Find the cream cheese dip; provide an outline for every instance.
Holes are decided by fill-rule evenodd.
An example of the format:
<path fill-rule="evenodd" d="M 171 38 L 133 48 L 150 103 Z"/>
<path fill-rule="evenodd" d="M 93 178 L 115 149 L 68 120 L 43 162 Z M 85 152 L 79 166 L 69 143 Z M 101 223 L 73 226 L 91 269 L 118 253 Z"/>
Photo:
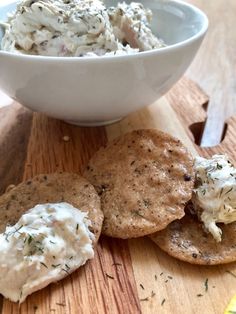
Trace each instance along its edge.
<path fill-rule="evenodd" d="M 15 302 L 23 302 L 27 296 L 36 291 L 45 287 L 52 282 L 58 281 L 86 263 L 86 261 L 94 257 L 94 252 L 92 243 L 95 238 L 89 229 L 91 223 L 87 217 L 87 213 L 81 211 L 66 203 L 57 203 L 55 204 L 42 204 L 34 207 L 24 214 L 14 226 L 7 226 L 5 232 L 0 235 L 0 293 L 5 297 Z"/>

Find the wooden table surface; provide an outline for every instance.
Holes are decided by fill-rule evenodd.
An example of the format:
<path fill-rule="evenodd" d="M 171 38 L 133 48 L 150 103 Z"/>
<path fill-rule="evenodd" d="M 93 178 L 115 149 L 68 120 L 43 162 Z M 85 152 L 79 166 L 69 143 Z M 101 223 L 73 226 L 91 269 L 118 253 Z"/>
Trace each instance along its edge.
<path fill-rule="evenodd" d="M 236 30 L 236 0 L 216 0 L 212 1 L 200 0 L 187 0 L 187 2 L 195 5 L 204 11 L 207 15 L 209 19 L 209 30 L 196 58 L 187 72 L 187 75 L 201 86 L 209 96 L 210 100 L 208 108 L 208 118 L 206 123 L 201 145 L 204 146 L 212 146 L 219 143 L 221 139 L 224 127 L 225 120 L 236 114 Z"/>
<path fill-rule="evenodd" d="M 204 146 L 212 146 L 220 142 L 224 127 L 225 120 L 230 117 L 236 114 L 236 30 L 236 20 L 235 16 L 236 8 L 236 0 L 216 0 L 212 1 L 200 0 L 188 0 L 186 1 L 197 6 L 201 9 L 208 15 L 210 24 L 208 33 L 201 48 L 197 56 L 187 72 L 187 76 L 198 83 L 209 96 L 210 100 L 208 108 L 208 119 L 207 119 L 201 145 Z M 0 106 L 10 102 L 8 98 L 0 92 Z"/>
<path fill-rule="evenodd" d="M 195 60 L 187 72 L 187 76 L 198 83 L 210 97 L 208 109 L 208 117 L 202 142 L 205 145 L 214 145 L 220 141 L 225 120 L 236 113 L 236 106 L 234 101 L 236 97 L 235 82 L 235 73 L 236 57 L 234 52 L 236 47 L 236 34 L 234 34 L 236 4 L 235 0 L 224 1 L 220 0 L 209 1 L 203 0 L 187 0 L 207 12 L 210 22 L 210 26 L 208 34 Z M 156 246 L 144 239 L 144 244 L 141 240 L 139 249 L 132 247 L 134 241 L 129 245 L 134 264 L 132 264 L 137 283 L 138 296 L 141 300 L 147 296 L 147 287 L 150 282 L 150 294 L 152 289 L 153 271 L 159 270 L 158 274 L 162 274 L 162 268 L 157 268 L 160 266 L 167 267 L 168 273 L 174 272 L 179 281 L 174 285 L 163 286 L 159 287 L 159 294 L 151 302 L 154 309 L 160 307 L 164 295 L 169 296 L 162 313 L 172 313 L 174 307 L 177 313 L 182 313 L 183 305 L 196 310 L 192 311 L 185 311 L 185 313 L 222 313 L 230 298 L 235 292 L 235 285 L 230 274 L 236 272 L 234 264 L 210 269 L 206 268 L 197 270 L 195 266 L 182 264 L 160 252 L 156 254 Z M 10 159 L 4 158 L 4 168 L 10 173 L 4 173 L 5 177 L 9 178 L 9 183 L 20 181 L 20 177 L 16 177 L 15 173 L 22 173 L 22 165 L 17 168 L 17 162 L 13 167 Z M 27 147 L 27 141 L 22 142 L 22 138 L 29 140 L 28 131 L 31 119 L 26 116 L 24 121 L 25 131 L 23 135 L 19 134 L 16 148 L 22 151 Z M 206 278 L 210 280 L 210 289 L 205 298 L 196 298 Z M 0 114 L 0 130 L 8 131 L 11 125 L 9 120 L 4 117 L 4 109 Z M 154 261 L 148 272 L 149 276 L 145 277 L 146 273 L 142 273 L 144 263 L 140 256 L 146 257 L 145 252 L 148 252 L 149 267 L 150 261 Z M 3 301 L 4 313 L 17 313 L 9 302 Z M 0 92 L 0 107 L 11 103 L 10 99 Z M 140 302 L 144 313 L 150 313 L 149 302 Z M 235 121 L 230 128 L 232 138 L 235 138 Z M 173 298 L 174 302 L 169 301 L 174 290 L 181 297 Z M 8 114 L 18 119 L 11 110 L 12 107 L 7 107 Z M 198 94 L 194 100 L 204 103 L 205 96 L 200 100 Z M 13 154 L 8 148 L 6 140 L 5 150 L 8 154 Z M 184 110 L 181 118 L 186 117 L 191 118 Z M 145 292 L 140 286 L 140 282 L 145 282 Z M 123 121 L 124 127 L 130 127 L 130 123 Z M 109 283 L 109 289 L 113 289 L 113 280 Z M 204 120 L 204 112 L 197 116 Z M 24 309 L 28 306 L 26 302 L 21 313 L 26 313 Z M 144 254 L 139 256 L 137 252 L 142 252 L 145 247 Z M 234 156 L 233 145 L 230 156 Z M 37 141 L 31 140 L 34 145 L 38 145 Z M 116 124 L 107 128 L 117 128 Z M 18 160 L 26 157 L 18 155 Z M 42 292 L 47 298 L 47 290 Z M 2 298 L 0 298 L 0 310 L 2 306 Z M 56 296 L 65 291 L 61 289 Z M 74 127 L 65 125 L 65 129 Z M 123 253 L 128 254 L 126 247 Z M 40 313 L 48 313 L 39 309 Z M 159 123 L 163 122 L 161 115 Z M 190 296 L 186 299 L 184 293 Z M 104 246 L 103 250 L 110 251 Z M 181 102 L 177 101 L 183 109 Z M 184 104 L 187 99 L 182 99 Z M 215 281 L 220 284 L 215 286 Z M 190 90 L 190 86 L 184 90 Z M 140 125 L 141 119 L 137 119 Z M 74 298 L 71 302 L 77 302 Z M 201 301 L 201 308 L 198 307 Z M 62 308 L 60 313 L 64 313 Z M 17 128 L 14 134 L 18 132 Z M 149 118 L 153 116 L 149 114 Z"/>

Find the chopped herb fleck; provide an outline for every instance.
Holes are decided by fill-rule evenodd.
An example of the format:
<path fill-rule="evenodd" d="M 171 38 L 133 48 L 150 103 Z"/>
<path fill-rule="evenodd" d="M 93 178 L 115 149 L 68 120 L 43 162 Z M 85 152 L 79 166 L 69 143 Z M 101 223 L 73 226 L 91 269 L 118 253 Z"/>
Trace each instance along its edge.
<path fill-rule="evenodd" d="M 161 277 L 163 274 L 163 272 L 161 272 L 160 275 Z"/>
<path fill-rule="evenodd" d="M 220 198 L 223 192 L 224 188 L 221 188 L 219 196 Z"/>
<path fill-rule="evenodd" d="M 48 268 L 46 264 L 42 262 L 39 263 L 44 266 L 46 268 Z"/>
<path fill-rule="evenodd" d="M 57 243 L 50 240 L 49 242 L 53 244 L 55 244 Z"/>
<path fill-rule="evenodd" d="M 204 295 L 201 294 L 197 294 L 197 297 L 202 297 Z"/>
<path fill-rule="evenodd" d="M 157 276 L 156 273 L 154 277 L 157 282 Z"/>
<path fill-rule="evenodd" d="M 114 277 L 106 273 L 105 274 L 109 279 L 113 279 L 114 281 Z"/>
<path fill-rule="evenodd" d="M 148 301 L 149 299 L 149 297 L 147 297 L 139 300 L 142 302 L 143 301 Z"/>
<path fill-rule="evenodd" d="M 143 285 L 140 283 L 140 287 L 144 290 L 145 290 Z"/>
<path fill-rule="evenodd" d="M 54 268 L 58 267 L 62 264 L 52 264 L 51 266 Z"/>
<path fill-rule="evenodd" d="M 28 243 L 29 246 L 31 242 L 32 242 L 33 238 L 31 235 L 30 235 L 29 235 L 27 243 Z"/>
<path fill-rule="evenodd" d="M 225 194 L 225 195 L 229 193 L 233 190 L 233 187 L 231 187 Z"/>
<path fill-rule="evenodd" d="M 153 290 L 151 293 L 151 298 L 153 298 L 156 294 Z"/>
<path fill-rule="evenodd" d="M 66 272 L 69 276 L 70 273 L 67 271 L 69 270 L 65 270 L 67 269 L 62 268 L 62 271 Z"/>
<path fill-rule="evenodd" d="M 236 278 L 236 274 L 235 274 L 232 272 L 228 270 L 225 271 L 230 274 L 234 277 Z"/>
<path fill-rule="evenodd" d="M 208 279 L 207 277 L 204 284 L 205 288 L 206 293 L 208 290 Z"/>
<path fill-rule="evenodd" d="M 174 278 L 171 276 L 166 276 L 171 280 Z"/>
<path fill-rule="evenodd" d="M 164 298 L 161 303 L 161 306 L 163 306 L 166 301 L 166 299 Z"/>

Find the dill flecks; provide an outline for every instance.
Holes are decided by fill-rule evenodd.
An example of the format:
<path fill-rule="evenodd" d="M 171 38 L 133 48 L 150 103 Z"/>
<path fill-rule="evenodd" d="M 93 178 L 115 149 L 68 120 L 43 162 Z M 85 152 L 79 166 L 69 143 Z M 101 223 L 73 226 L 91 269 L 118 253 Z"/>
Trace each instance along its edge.
<path fill-rule="evenodd" d="M 163 306 L 166 301 L 166 299 L 164 298 L 161 303 L 161 306 Z"/>
<path fill-rule="evenodd" d="M 236 278 L 236 274 L 235 274 L 232 272 L 228 270 L 225 271 L 231 275 Z"/>
<path fill-rule="evenodd" d="M 69 270 L 67 270 L 63 268 L 62 267 L 62 271 L 66 272 L 69 276 L 71 274 L 67 271 Z"/>
<path fill-rule="evenodd" d="M 48 268 L 46 264 L 42 262 L 39 263 L 44 266 L 46 268 Z"/>
<path fill-rule="evenodd" d="M 144 286 L 140 283 L 140 287 L 144 290 L 145 290 Z"/>
<path fill-rule="evenodd" d="M 114 281 L 114 277 L 106 273 L 105 274 L 109 279 L 113 279 Z"/>
<path fill-rule="evenodd" d="M 61 266 L 61 264 L 52 264 L 51 266 L 54 268 Z"/>
<path fill-rule="evenodd" d="M 143 301 L 148 301 L 149 299 L 149 297 L 147 297 L 139 300 L 142 302 Z"/>
<path fill-rule="evenodd" d="M 233 190 L 233 187 L 231 187 L 225 194 L 225 195 L 229 193 Z"/>
<path fill-rule="evenodd" d="M 205 289 L 206 293 L 208 290 L 208 279 L 207 277 L 204 283 Z"/>

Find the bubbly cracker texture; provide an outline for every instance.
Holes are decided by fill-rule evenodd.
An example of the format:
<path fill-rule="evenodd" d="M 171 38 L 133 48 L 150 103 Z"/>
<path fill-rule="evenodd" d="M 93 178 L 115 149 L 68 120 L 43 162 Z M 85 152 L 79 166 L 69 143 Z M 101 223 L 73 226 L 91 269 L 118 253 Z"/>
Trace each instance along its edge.
<path fill-rule="evenodd" d="M 236 261 L 236 223 L 232 223 L 221 227 L 223 232 L 222 241 L 217 243 L 210 233 L 207 233 L 204 229 L 202 222 L 199 221 L 196 216 L 186 213 L 185 217 L 180 220 L 175 221 L 168 225 L 166 229 L 152 235 L 151 238 L 159 247 L 170 255 L 178 259 L 192 264 L 207 265 L 213 265 L 229 263 Z"/>
<path fill-rule="evenodd" d="M 0 197 L 0 232 L 4 232 L 5 228 L 7 224 L 14 225 L 26 211 L 38 204 L 66 202 L 70 204 L 84 212 L 88 212 L 88 217 L 91 221 L 91 230 L 95 235 L 97 241 L 100 235 L 103 221 L 103 215 L 101 208 L 100 199 L 92 185 L 87 180 L 76 174 L 68 173 L 55 173 L 53 174 L 42 174 L 37 176 L 32 179 L 22 183 Z"/>
<path fill-rule="evenodd" d="M 165 228 L 169 223 L 176 219 L 181 218 L 184 214 L 184 207 L 186 203 L 191 197 L 193 185 L 194 172 L 193 167 L 193 159 L 181 142 L 169 135 L 154 129 L 147 129 L 145 130 L 139 130 L 128 133 L 110 142 L 105 148 L 101 148 L 92 158 L 84 173 L 84 175 L 95 187 L 101 198 L 102 209 L 104 213 L 103 233 L 109 236 L 121 238 L 130 238 L 143 236 Z"/>

